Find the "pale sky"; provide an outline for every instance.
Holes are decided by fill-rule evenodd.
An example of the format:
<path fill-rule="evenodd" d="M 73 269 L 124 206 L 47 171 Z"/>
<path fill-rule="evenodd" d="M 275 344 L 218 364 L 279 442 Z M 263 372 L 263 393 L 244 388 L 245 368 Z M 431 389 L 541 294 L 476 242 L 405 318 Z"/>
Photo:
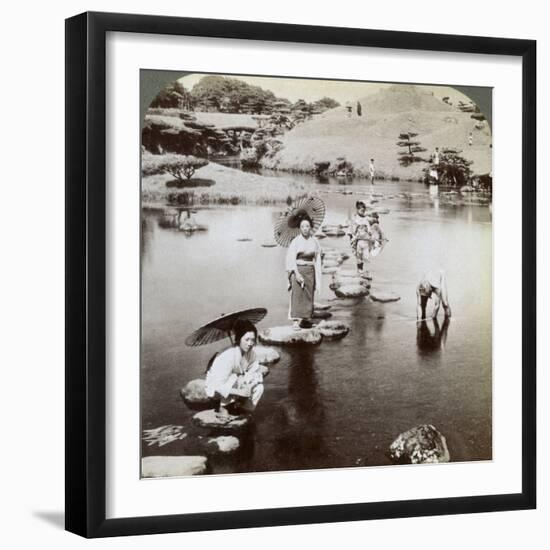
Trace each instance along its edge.
<path fill-rule="evenodd" d="M 333 98 L 343 105 L 347 101 L 354 101 L 375 93 L 382 89 L 393 85 L 393 83 L 377 83 L 346 81 L 280 78 L 276 77 L 242 76 L 228 75 L 220 75 L 235 78 L 273 92 L 276 96 L 286 98 L 293 102 L 301 98 L 311 103 L 325 96 Z M 444 86 L 418 86 L 433 92 L 436 97 L 450 96 L 454 103 L 458 98 L 465 102 L 469 99 L 457 90 Z M 193 86 L 203 78 L 206 74 L 195 73 L 178 79 L 187 89 L 191 90 Z"/>

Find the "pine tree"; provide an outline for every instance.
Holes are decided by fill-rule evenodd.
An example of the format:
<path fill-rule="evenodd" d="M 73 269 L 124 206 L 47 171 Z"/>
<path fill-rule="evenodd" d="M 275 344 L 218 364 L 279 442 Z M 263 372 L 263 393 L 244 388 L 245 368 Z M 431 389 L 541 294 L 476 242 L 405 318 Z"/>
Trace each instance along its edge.
<path fill-rule="evenodd" d="M 404 166 L 408 166 L 415 162 L 425 162 L 427 160 L 415 154 L 426 151 L 426 149 L 420 146 L 420 141 L 413 141 L 412 138 L 415 138 L 419 134 L 411 132 L 407 132 L 405 133 L 400 133 L 398 137 L 399 141 L 395 143 L 398 147 L 405 148 L 407 150 L 398 152 L 400 165 Z"/>

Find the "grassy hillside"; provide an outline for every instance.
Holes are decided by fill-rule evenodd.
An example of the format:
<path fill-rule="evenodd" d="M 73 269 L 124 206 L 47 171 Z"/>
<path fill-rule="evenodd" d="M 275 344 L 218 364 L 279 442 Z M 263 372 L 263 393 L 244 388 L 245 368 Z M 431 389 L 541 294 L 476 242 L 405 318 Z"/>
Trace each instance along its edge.
<path fill-rule="evenodd" d="M 475 174 L 491 172 L 491 133 L 486 123 L 481 131 L 474 129 L 474 122 L 470 115 L 444 103 L 430 93 L 413 86 L 394 86 L 361 100 L 363 116 L 358 117 L 354 108 L 352 117 L 348 118 L 344 107 L 333 109 L 293 129 L 282 138 L 284 148 L 271 159 L 265 159 L 264 167 L 294 171 L 311 171 L 315 162 L 329 161 L 334 162 L 339 157 L 344 157 L 353 164 L 356 172 L 364 175 L 368 173 L 369 158 L 374 158 L 378 175 L 388 178 L 419 179 L 425 163 L 416 163 L 408 167 L 398 165 L 398 135 L 403 132 L 414 132 L 418 134 L 416 138 L 427 151 L 419 155 L 427 158 L 436 147 L 455 147 L 463 150 L 464 157 L 474 162 L 472 168 Z M 468 145 L 468 136 L 473 131 L 473 146 Z"/>

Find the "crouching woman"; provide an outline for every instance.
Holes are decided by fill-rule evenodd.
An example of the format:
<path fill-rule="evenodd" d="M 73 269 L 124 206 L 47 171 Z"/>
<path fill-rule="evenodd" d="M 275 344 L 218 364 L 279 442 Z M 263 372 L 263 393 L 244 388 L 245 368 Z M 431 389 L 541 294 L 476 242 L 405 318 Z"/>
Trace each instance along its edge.
<path fill-rule="evenodd" d="M 235 344 L 216 356 L 206 376 L 205 390 L 208 396 L 219 400 L 219 408 L 218 412 L 220 416 L 227 416 L 231 413 L 227 410 L 241 409 L 247 412 L 252 412 L 256 407 L 264 391 L 263 376 L 260 365 L 257 360 L 254 350 L 257 338 L 257 328 L 249 321 L 237 321 L 234 326 Z"/>

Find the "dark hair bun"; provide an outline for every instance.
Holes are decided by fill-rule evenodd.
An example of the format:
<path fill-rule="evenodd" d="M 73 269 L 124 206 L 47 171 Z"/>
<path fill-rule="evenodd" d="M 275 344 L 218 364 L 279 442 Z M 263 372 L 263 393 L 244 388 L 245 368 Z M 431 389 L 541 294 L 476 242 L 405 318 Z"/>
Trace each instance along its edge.
<path fill-rule="evenodd" d="M 238 319 L 233 326 L 233 330 L 235 337 L 235 344 L 238 346 L 242 338 L 247 332 L 253 332 L 257 338 L 257 330 L 254 324 L 248 320 Z"/>

